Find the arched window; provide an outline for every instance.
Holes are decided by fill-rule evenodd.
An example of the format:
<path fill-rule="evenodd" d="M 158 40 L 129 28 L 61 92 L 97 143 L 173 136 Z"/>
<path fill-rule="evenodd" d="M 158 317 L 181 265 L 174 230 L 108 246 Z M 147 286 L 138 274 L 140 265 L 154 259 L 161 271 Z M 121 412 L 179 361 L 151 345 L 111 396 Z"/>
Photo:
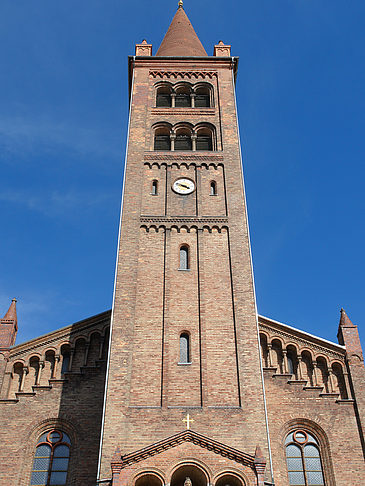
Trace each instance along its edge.
<path fill-rule="evenodd" d="M 39 438 L 36 449 L 34 458 L 30 486 L 48 486 L 52 485 L 59 486 L 66 485 L 71 442 L 67 434 L 57 429 L 53 429 L 45 433 Z"/>
<path fill-rule="evenodd" d="M 179 270 L 188 270 L 189 268 L 189 250 L 187 246 L 182 246 L 180 249 L 180 265 Z"/>
<path fill-rule="evenodd" d="M 196 144 L 196 150 L 199 151 L 212 151 L 213 149 L 212 130 L 208 128 L 203 128 L 198 131 L 197 135 Z"/>
<path fill-rule="evenodd" d="M 182 151 L 190 151 L 192 150 L 192 146 L 191 131 L 187 128 L 181 128 L 177 131 L 176 136 L 175 143 L 174 147 L 175 151 L 181 150 Z"/>
<path fill-rule="evenodd" d="M 289 484 L 294 486 L 324 486 L 323 470 L 318 441 L 315 437 L 306 431 L 302 430 L 296 430 L 288 435 L 285 442 L 288 473 L 289 477 Z"/>
<path fill-rule="evenodd" d="M 190 355 L 190 338 L 189 334 L 183 332 L 180 336 L 180 352 L 179 363 L 189 363 L 191 362 Z"/>
<path fill-rule="evenodd" d="M 211 181 L 210 186 L 210 195 L 215 196 L 213 195 L 217 195 L 217 185 L 215 181 Z"/>
<path fill-rule="evenodd" d="M 157 180 L 153 180 L 152 182 L 151 189 L 151 194 L 153 195 L 157 195 L 158 193 L 158 182 Z"/>
<path fill-rule="evenodd" d="M 195 103 L 195 107 L 210 107 L 210 89 L 207 87 L 201 87 L 196 89 Z"/>
<path fill-rule="evenodd" d="M 160 128 L 156 128 L 155 132 L 154 141 L 154 150 L 159 151 L 167 151 L 171 150 L 170 129 L 167 127 L 158 127 Z"/>
<path fill-rule="evenodd" d="M 175 104 L 176 107 L 190 107 L 191 105 L 191 97 L 190 95 L 191 91 L 189 87 L 187 86 L 183 86 L 176 89 L 176 93 Z"/>
<path fill-rule="evenodd" d="M 171 90 L 168 86 L 164 86 L 157 89 L 156 100 L 156 107 L 171 107 Z"/>

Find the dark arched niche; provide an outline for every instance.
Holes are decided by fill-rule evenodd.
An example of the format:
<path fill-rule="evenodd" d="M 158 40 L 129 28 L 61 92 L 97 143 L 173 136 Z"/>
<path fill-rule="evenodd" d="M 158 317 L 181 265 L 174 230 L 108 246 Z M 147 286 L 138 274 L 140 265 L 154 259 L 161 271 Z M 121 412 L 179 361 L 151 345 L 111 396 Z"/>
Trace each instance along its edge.
<path fill-rule="evenodd" d="M 147 473 L 138 477 L 138 478 L 135 482 L 135 486 L 163 486 L 162 480 L 156 475 L 151 473 Z"/>
<path fill-rule="evenodd" d="M 232 474 L 225 474 L 221 476 L 220 476 L 215 483 L 215 486 L 244 486 L 244 484 L 242 480 L 238 477 Z"/>
<path fill-rule="evenodd" d="M 171 486 L 207 486 L 207 477 L 203 470 L 194 465 L 184 465 L 177 469 L 173 474 L 171 480 Z"/>

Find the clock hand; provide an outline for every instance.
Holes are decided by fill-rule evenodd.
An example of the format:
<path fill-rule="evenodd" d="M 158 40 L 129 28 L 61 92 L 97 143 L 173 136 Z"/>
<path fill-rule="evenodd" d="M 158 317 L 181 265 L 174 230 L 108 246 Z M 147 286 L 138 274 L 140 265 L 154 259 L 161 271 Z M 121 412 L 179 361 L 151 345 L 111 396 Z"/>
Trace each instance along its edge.
<path fill-rule="evenodd" d="M 180 183 L 179 182 L 179 186 L 187 189 L 190 189 L 190 187 L 184 184 Z"/>

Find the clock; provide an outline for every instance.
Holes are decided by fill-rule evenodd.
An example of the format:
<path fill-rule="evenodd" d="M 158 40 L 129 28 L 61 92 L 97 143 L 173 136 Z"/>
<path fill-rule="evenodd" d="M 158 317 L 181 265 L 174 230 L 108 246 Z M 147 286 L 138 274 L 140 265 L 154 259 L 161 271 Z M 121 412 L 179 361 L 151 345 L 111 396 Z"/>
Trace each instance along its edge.
<path fill-rule="evenodd" d="M 192 193 L 195 189 L 195 184 L 192 180 L 185 178 L 179 178 L 173 183 L 172 187 L 173 191 L 177 193 L 177 194 L 186 195 Z"/>

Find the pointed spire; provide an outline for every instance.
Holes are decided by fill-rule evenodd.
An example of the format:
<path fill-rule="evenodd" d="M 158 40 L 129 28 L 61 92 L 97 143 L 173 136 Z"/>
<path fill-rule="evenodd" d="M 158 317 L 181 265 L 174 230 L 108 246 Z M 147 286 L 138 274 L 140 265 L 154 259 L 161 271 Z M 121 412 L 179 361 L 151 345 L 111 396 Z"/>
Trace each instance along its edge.
<path fill-rule="evenodd" d="M 341 311 L 340 324 L 339 322 L 340 327 L 354 327 L 354 325 L 347 315 L 344 309 L 342 308 L 341 307 Z"/>
<path fill-rule="evenodd" d="M 16 307 L 17 299 L 13 298 L 9 308 L 4 317 L 3 316 L 3 320 L 12 320 L 16 322 L 17 322 L 17 318 Z"/>
<path fill-rule="evenodd" d="M 176 56 L 191 57 L 208 56 L 183 8 L 182 1 L 180 0 L 178 9 L 162 42 L 155 56 Z"/>

